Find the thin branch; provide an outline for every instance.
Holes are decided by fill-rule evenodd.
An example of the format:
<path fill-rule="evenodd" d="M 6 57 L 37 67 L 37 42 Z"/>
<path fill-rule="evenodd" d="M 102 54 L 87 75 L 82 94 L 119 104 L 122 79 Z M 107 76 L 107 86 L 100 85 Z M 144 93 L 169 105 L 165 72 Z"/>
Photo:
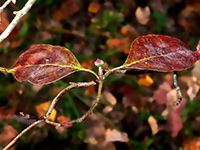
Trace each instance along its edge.
<path fill-rule="evenodd" d="M 4 8 L 6 8 L 9 3 L 13 2 L 15 5 L 16 1 L 12 0 L 7 0 L 0 8 L 0 14 L 2 12 Z"/>
<path fill-rule="evenodd" d="M 28 0 L 28 1 L 22 9 L 16 12 L 12 12 L 17 15 L 15 17 L 12 21 L 0 36 L 0 44 L 6 37 L 7 39 L 7 37 L 18 23 L 23 16 L 28 13 L 28 12 L 32 6 L 35 2 L 37 0 Z"/>
<path fill-rule="evenodd" d="M 61 96 L 67 91 L 73 88 L 81 87 L 85 87 L 95 85 L 97 84 L 93 81 L 90 82 L 85 82 L 71 83 L 71 85 L 70 85 L 61 91 L 53 100 L 50 106 L 48 111 L 45 116 L 46 119 L 48 119 L 51 114 L 53 109 Z"/>
<path fill-rule="evenodd" d="M 173 76 L 174 80 L 174 85 L 176 88 L 178 95 L 178 99 L 175 103 L 176 107 L 177 106 L 181 103 L 182 99 L 182 95 L 180 87 L 178 84 L 177 79 L 177 72 L 175 71 Z"/>
<path fill-rule="evenodd" d="M 45 120 L 39 120 L 35 122 L 30 125 L 19 134 L 2 150 L 6 150 L 12 146 L 20 137 L 33 127 L 37 125 L 43 121 Z"/>
<path fill-rule="evenodd" d="M 54 122 L 48 120 L 48 118 L 46 119 L 46 123 L 56 126 L 64 126 L 68 124 L 79 123 L 81 122 L 89 116 L 94 110 L 98 105 L 100 100 L 102 90 L 103 84 L 103 69 L 102 71 L 101 67 L 99 67 L 99 74 L 98 83 L 99 81 L 98 86 L 98 91 L 96 99 L 92 106 L 85 114 L 78 118 L 73 120 L 62 123 L 58 123 Z M 52 111 L 53 110 L 49 111 L 48 111 L 46 116 L 50 116 L 50 115 Z M 57 102 L 57 100 L 58 100 L 60 96 L 58 94 L 55 99 L 56 99 L 55 102 Z M 52 101 L 52 108 L 53 106 L 52 110 L 55 106 Z M 75 82 L 75 85 L 79 85 L 77 84 Z M 74 84 L 70 85 L 73 86 Z M 87 84 L 88 86 L 90 85 L 88 84 Z M 80 88 L 80 85 L 79 86 Z"/>

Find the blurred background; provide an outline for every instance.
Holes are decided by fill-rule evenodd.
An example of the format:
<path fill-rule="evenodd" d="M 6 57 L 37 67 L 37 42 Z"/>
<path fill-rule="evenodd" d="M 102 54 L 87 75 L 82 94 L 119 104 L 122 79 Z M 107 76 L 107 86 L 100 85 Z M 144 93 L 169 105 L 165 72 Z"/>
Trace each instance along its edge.
<path fill-rule="evenodd" d="M 101 102 L 95 111 L 82 123 L 60 128 L 56 128 L 50 125 L 42 124 L 30 130 L 17 141 L 11 149 L 20 150 L 75 150 L 79 149 L 92 150 L 124 150 L 128 149 L 137 150 L 155 150 L 160 149 L 175 150 L 179 149 L 190 150 L 195 150 L 200 148 L 200 96 L 199 92 L 200 76 L 200 64 L 197 62 L 193 68 L 178 73 L 178 80 L 184 98 L 180 106 L 172 107 L 171 102 L 177 99 L 176 89 L 173 85 L 173 73 L 153 73 L 137 75 L 130 73 L 124 75 L 120 74 L 112 74 L 105 81 L 101 98 Z M 129 50 L 132 41 L 139 36 L 149 34 L 159 34 L 172 36 L 181 40 L 189 46 L 192 51 L 195 51 L 200 35 L 200 0 L 194 0 L 87 0 L 83 1 L 79 0 L 37 0 L 27 15 L 21 19 L 20 23 L 16 27 L 7 39 L 0 44 L 0 66 L 5 67 L 11 67 L 20 55 L 34 44 L 46 44 L 59 45 L 67 48 L 71 50 L 77 58 L 83 67 L 97 71 L 94 62 L 98 57 L 105 62 L 104 70 L 115 67 L 123 64 L 127 57 Z M 94 76 L 83 72 L 78 72 L 49 85 L 41 86 L 31 84 L 27 82 L 20 83 L 14 79 L 12 75 L 0 73 L 0 150 L 4 147 L 19 133 L 30 124 L 34 120 L 27 120 L 19 115 L 19 112 L 24 112 L 36 116 L 40 116 L 44 115 L 53 98 L 70 82 L 90 81 L 95 80 Z M 85 88 L 73 89 L 62 96 L 55 109 L 51 119 L 60 122 L 74 119 L 80 116 L 89 109 L 96 96 L 96 86 Z M 1 14 L 0 34 L 1 34 L 14 17 L 13 12 L 21 9 L 27 1 L 23 0 L 17 0 L 16 4 L 10 4 Z M 6 0 L 0 2 L 1 6 Z"/>

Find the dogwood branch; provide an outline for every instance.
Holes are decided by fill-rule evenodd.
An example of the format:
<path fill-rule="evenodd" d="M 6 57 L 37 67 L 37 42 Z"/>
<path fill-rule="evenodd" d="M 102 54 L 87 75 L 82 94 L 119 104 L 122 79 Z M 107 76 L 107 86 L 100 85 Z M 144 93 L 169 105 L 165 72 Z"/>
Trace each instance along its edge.
<path fill-rule="evenodd" d="M 53 109 L 61 96 L 67 91 L 73 88 L 81 87 L 85 87 L 95 85 L 97 84 L 93 81 L 90 82 L 83 82 L 73 83 L 69 83 L 72 85 L 70 85 L 61 91 L 53 100 L 50 107 L 49 108 L 48 112 L 46 113 L 45 118 L 48 119 L 51 114 Z"/>
<path fill-rule="evenodd" d="M 7 37 L 18 23 L 22 17 L 26 14 L 27 14 L 27 13 L 35 2 L 37 0 L 28 0 L 28 1 L 22 9 L 18 11 L 12 12 L 16 15 L 12 21 L 0 36 L 0 43 Z M 6 3 L 8 2 L 7 0 Z"/>
<path fill-rule="evenodd" d="M 34 119 L 38 120 L 36 121 L 30 125 L 14 138 L 3 150 L 7 150 L 9 148 L 24 134 L 33 127 L 44 121 L 49 124 L 56 126 L 60 126 L 56 124 L 58 124 L 59 123 L 52 122 L 48 120 L 48 119 L 51 114 L 53 109 L 61 96 L 67 91 L 73 88 L 81 87 L 85 87 L 95 85 L 97 84 L 93 81 L 89 82 L 83 82 L 73 83 L 69 83 L 72 85 L 70 85 L 61 91 L 53 100 L 50 107 L 49 107 L 48 111 L 44 117 L 33 117 L 28 114 L 25 114 L 22 112 L 19 113 L 27 119 Z"/>
<path fill-rule="evenodd" d="M 19 138 L 29 130 L 43 121 L 45 120 L 39 120 L 37 121 L 36 121 L 30 125 L 19 134 L 2 150 L 6 150 L 12 146 Z"/>
<path fill-rule="evenodd" d="M 15 5 L 16 1 L 17 0 L 7 0 L 0 8 L 0 14 L 2 12 L 4 8 L 6 8 L 9 3 L 13 2 Z"/>

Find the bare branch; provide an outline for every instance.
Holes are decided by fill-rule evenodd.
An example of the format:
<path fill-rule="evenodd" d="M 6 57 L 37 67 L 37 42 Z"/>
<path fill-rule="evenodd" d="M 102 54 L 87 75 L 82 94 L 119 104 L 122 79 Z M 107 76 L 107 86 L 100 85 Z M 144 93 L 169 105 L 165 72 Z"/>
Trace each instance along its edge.
<path fill-rule="evenodd" d="M 2 150 L 6 150 L 12 146 L 20 137 L 33 127 L 37 125 L 43 121 L 45 120 L 39 120 L 35 122 L 30 125 L 19 134 Z"/>
<path fill-rule="evenodd" d="M 99 69 L 98 90 L 97 96 L 95 101 L 91 108 L 83 115 L 80 117 L 76 119 L 62 123 L 58 123 L 50 121 L 48 119 L 52 111 L 55 106 L 56 103 L 62 94 L 68 90 L 72 88 L 77 87 L 86 86 L 95 85 L 96 83 L 92 81 L 93 82 L 79 83 L 75 83 L 69 86 L 60 92 L 54 99 L 49 109 L 49 110 L 46 115 L 46 123 L 50 124 L 54 126 L 63 126 L 68 124 L 79 123 L 81 122 L 91 114 L 98 105 L 100 100 L 103 84 L 103 71 L 101 67 L 99 67 Z"/>
<path fill-rule="evenodd" d="M 9 3 L 13 2 L 15 5 L 16 1 L 11 0 L 7 0 L 0 8 L 0 14 L 2 12 L 4 8 L 6 8 Z"/>
<path fill-rule="evenodd" d="M 101 95 L 103 84 L 103 79 L 102 81 L 103 76 L 102 76 L 103 74 L 103 70 L 100 74 L 99 72 L 99 76 L 98 91 L 97 96 L 95 101 L 92 106 L 84 115 L 79 118 L 69 121 L 65 122 L 59 125 L 62 126 L 69 124 L 75 123 L 79 123 L 81 122 L 89 116 L 94 110 L 98 105 L 101 97 Z M 100 69 L 99 70 L 102 68 L 100 67 L 99 67 Z"/>
<path fill-rule="evenodd" d="M 48 119 L 51 114 L 53 109 L 61 96 L 67 91 L 73 88 L 81 87 L 85 87 L 95 85 L 97 84 L 93 81 L 90 82 L 83 82 L 73 83 L 69 83 L 72 85 L 70 85 L 61 91 L 53 100 L 50 107 L 49 108 L 48 112 L 46 113 L 45 118 Z"/>
<path fill-rule="evenodd" d="M 2 42 L 11 32 L 20 20 L 26 13 L 27 15 L 27 13 L 35 2 L 37 0 L 28 0 L 28 1 L 22 9 L 17 12 L 15 12 L 16 15 L 12 21 L 0 36 L 0 42 Z"/>

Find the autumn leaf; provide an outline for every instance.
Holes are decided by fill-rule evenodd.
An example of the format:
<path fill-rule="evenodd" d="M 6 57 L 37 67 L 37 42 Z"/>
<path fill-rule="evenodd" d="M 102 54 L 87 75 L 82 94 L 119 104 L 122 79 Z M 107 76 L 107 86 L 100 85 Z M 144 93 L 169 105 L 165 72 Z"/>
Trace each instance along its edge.
<path fill-rule="evenodd" d="M 72 0 L 66 0 L 61 4 L 60 8 L 56 9 L 54 12 L 52 17 L 56 20 L 59 21 L 63 20 L 71 16 L 77 12 L 78 12 L 80 8 L 79 7 L 76 1 Z"/>
<path fill-rule="evenodd" d="M 71 127 L 73 125 L 71 124 L 66 124 L 66 125 L 59 127 L 58 125 L 56 128 L 57 131 L 61 134 L 65 131 L 67 127 Z M 57 117 L 58 122 L 62 124 L 62 123 L 70 121 L 70 119 L 62 115 L 62 116 Z"/>
<path fill-rule="evenodd" d="M 5 125 L 3 131 L 2 133 L 1 131 L 0 138 L 0 143 L 5 143 L 3 144 L 7 143 L 17 135 L 17 130 L 15 129 L 10 125 Z"/>
<path fill-rule="evenodd" d="M 174 103 L 177 99 L 177 90 L 175 89 L 171 89 L 170 84 L 166 82 L 163 83 L 163 84 L 159 86 L 159 89 L 154 92 L 153 99 L 155 99 L 156 100 L 158 104 L 165 104 L 166 106 L 166 108 L 162 113 L 163 116 L 167 116 L 167 127 L 170 132 L 172 137 L 176 137 L 183 126 L 182 123 L 180 116 L 180 114 L 185 107 L 186 105 L 186 99 L 183 97 L 182 101 L 179 106 L 174 107 Z"/>
<path fill-rule="evenodd" d="M 133 41 L 129 54 L 125 62 L 121 68 L 127 69 L 151 70 L 163 72 L 176 71 L 187 69 L 193 66 L 196 61 L 200 58 L 200 51 L 193 52 L 183 42 L 176 38 L 164 35 L 155 35 L 151 34 L 149 35 L 141 36 L 137 38 L 137 39 Z"/>
<path fill-rule="evenodd" d="M 110 92 L 106 91 L 104 91 L 102 95 L 106 101 L 110 103 L 112 105 L 116 105 L 117 101 L 116 97 Z"/>
<path fill-rule="evenodd" d="M 167 99 L 167 94 L 171 89 L 171 87 L 169 83 L 165 82 L 163 84 L 159 85 L 159 86 L 158 90 L 154 91 L 153 97 L 152 98 L 156 100 L 158 104 L 167 104 L 168 100 Z"/>
<path fill-rule="evenodd" d="M 24 40 L 23 38 L 18 39 L 20 40 L 12 41 L 11 46 L 11 48 L 14 48 L 19 47 Z"/>
<path fill-rule="evenodd" d="M 50 101 L 46 102 L 45 102 L 37 106 L 36 105 L 36 110 L 40 117 L 41 116 L 45 116 L 45 115 L 48 110 L 51 103 Z M 53 109 L 51 114 L 49 118 L 50 120 L 54 121 L 57 113 L 55 109 Z"/>
<path fill-rule="evenodd" d="M 19 57 L 17 61 L 11 68 L 6 70 L 10 73 L 13 73 L 13 75 L 16 79 L 17 80 L 21 82 L 24 81 L 28 81 L 34 84 L 37 84 L 42 85 L 51 83 L 56 81 L 60 79 L 77 71 L 83 70 L 87 70 L 80 65 L 78 61 L 72 53 L 67 49 L 63 47 L 57 46 L 53 46 L 44 44 L 40 44 L 38 45 L 32 46 L 29 50 L 25 52 Z"/>
<path fill-rule="evenodd" d="M 152 135 L 154 135 L 159 131 L 158 126 L 157 120 L 152 116 L 150 116 L 149 115 L 148 122 L 150 126 L 152 131 Z"/>
<path fill-rule="evenodd" d="M 129 141 L 127 133 L 124 132 L 122 133 L 114 129 L 113 130 L 109 129 L 107 129 L 105 135 L 106 133 L 105 138 L 105 142 L 114 142 L 118 141 L 123 142 L 128 142 Z"/>
<path fill-rule="evenodd" d="M 139 23 L 144 25 L 147 24 L 147 23 L 150 19 L 150 12 L 151 14 L 149 7 L 147 6 L 143 8 L 142 7 L 138 7 L 136 10 L 135 14 L 136 18 Z"/>
<path fill-rule="evenodd" d="M 184 138 L 183 146 L 184 150 L 199 150 L 200 144 L 200 137 L 198 136 L 192 139 L 189 138 L 185 139 Z"/>
<path fill-rule="evenodd" d="M 93 13 L 97 13 L 100 8 L 100 4 L 98 3 L 92 2 L 89 4 L 88 11 Z"/>
<path fill-rule="evenodd" d="M 143 85 L 149 87 L 152 83 L 153 85 L 153 79 L 148 75 L 146 75 L 145 78 L 141 78 L 138 80 L 138 84 Z"/>

